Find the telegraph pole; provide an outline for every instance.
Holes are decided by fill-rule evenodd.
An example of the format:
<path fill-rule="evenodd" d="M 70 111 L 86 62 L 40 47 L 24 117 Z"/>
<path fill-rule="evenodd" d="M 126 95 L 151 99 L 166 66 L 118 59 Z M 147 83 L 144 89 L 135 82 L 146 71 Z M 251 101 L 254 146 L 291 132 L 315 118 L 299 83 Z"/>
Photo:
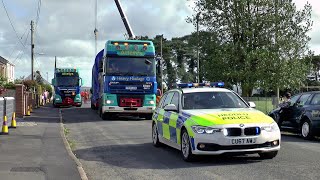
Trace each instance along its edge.
<path fill-rule="evenodd" d="M 34 23 L 35 22 L 31 21 L 31 80 L 34 80 Z"/>
<path fill-rule="evenodd" d="M 97 54 L 97 37 L 98 33 L 97 26 L 97 0 L 95 2 L 95 27 L 94 31 L 95 39 L 95 57 Z"/>
<path fill-rule="evenodd" d="M 160 67 L 161 81 L 161 92 L 163 95 L 163 61 L 162 48 L 163 34 L 161 35 L 160 48 L 160 57 L 161 55 L 160 63 Z"/>
<path fill-rule="evenodd" d="M 200 83 L 200 67 L 199 63 L 200 65 L 199 60 L 199 17 L 200 13 L 198 13 L 196 17 L 197 25 L 196 27 L 197 31 L 197 82 Z"/>

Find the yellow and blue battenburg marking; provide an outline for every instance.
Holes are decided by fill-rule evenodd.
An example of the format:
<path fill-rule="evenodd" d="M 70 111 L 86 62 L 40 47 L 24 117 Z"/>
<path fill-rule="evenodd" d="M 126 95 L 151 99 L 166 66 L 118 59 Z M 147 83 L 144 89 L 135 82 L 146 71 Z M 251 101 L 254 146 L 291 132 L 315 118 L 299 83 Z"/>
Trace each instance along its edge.
<path fill-rule="evenodd" d="M 157 126 L 159 135 L 164 137 L 164 138 L 169 140 L 180 145 L 181 143 L 181 138 L 180 140 L 181 133 L 181 129 L 185 121 L 187 121 L 190 117 L 191 115 L 184 113 L 181 114 L 183 115 L 178 115 L 177 113 L 173 112 L 167 112 L 163 110 L 158 108 L 156 111 L 154 118 L 155 118 L 157 122 Z"/>

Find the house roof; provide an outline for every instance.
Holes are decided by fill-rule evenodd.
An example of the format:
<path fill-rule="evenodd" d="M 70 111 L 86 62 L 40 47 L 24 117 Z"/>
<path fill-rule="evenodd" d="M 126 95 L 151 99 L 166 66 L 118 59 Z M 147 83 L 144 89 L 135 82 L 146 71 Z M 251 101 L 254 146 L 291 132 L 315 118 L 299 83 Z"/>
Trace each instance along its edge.
<path fill-rule="evenodd" d="M 4 64 L 8 64 L 6 63 L 10 62 L 1 56 L 0 57 L 0 63 Z"/>
<path fill-rule="evenodd" d="M 52 84 L 50 83 L 45 79 L 41 76 L 42 80 L 44 84 Z M 31 74 L 24 79 L 25 80 L 31 80 L 32 78 L 31 79 Z M 36 74 L 36 72 L 34 72 L 34 77 Z"/>
<path fill-rule="evenodd" d="M 5 64 L 10 64 L 14 66 L 14 64 L 9 61 L 1 56 L 0 57 L 0 63 Z"/>

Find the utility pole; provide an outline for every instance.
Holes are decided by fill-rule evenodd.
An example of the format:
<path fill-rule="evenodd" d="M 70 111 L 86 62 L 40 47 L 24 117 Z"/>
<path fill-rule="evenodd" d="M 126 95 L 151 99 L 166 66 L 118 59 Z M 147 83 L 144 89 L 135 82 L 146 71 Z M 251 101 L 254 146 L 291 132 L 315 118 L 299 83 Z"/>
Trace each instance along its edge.
<path fill-rule="evenodd" d="M 95 2 L 95 27 L 94 31 L 95 39 L 95 57 L 97 53 L 97 37 L 98 33 L 97 26 L 97 0 Z"/>
<path fill-rule="evenodd" d="M 197 83 L 200 83 L 200 67 L 199 63 L 200 65 L 199 60 L 199 18 L 200 12 L 199 12 L 196 17 L 196 21 L 197 25 L 196 24 L 197 34 Z"/>
<path fill-rule="evenodd" d="M 160 57 L 161 55 L 160 62 L 160 67 L 161 81 L 161 92 L 163 95 L 163 61 L 162 48 L 163 34 L 161 35 L 160 48 Z"/>
<path fill-rule="evenodd" d="M 34 23 L 35 22 L 31 21 L 31 80 L 34 80 Z"/>
<path fill-rule="evenodd" d="M 57 67 L 56 62 L 57 64 L 57 59 L 55 55 L 55 63 L 54 72 L 56 69 L 56 65 Z"/>

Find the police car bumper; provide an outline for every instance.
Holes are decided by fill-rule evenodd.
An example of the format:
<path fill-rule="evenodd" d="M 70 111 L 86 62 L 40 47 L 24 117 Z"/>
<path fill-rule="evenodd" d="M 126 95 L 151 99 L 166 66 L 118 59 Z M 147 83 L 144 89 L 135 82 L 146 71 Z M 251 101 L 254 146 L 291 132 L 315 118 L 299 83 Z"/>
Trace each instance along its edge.
<path fill-rule="evenodd" d="M 155 109 L 155 107 L 126 107 L 110 106 L 103 106 L 102 109 L 103 112 L 106 113 L 131 113 L 129 114 L 140 113 L 138 114 L 144 113 L 148 114 L 149 113 L 153 113 L 153 112 Z"/>
<path fill-rule="evenodd" d="M 281 135 L 279 131 L 271 132 L 261 131 L 260 135 L 254 136 L 226 136 L 221 132 L 213 134 L 197 134 L 191 139 L 192 153 L 202 155 L 216 155 L 228 153 L 236 153 L 245 154 L 265 152 L 276 151 L 280 150 Z"/>

